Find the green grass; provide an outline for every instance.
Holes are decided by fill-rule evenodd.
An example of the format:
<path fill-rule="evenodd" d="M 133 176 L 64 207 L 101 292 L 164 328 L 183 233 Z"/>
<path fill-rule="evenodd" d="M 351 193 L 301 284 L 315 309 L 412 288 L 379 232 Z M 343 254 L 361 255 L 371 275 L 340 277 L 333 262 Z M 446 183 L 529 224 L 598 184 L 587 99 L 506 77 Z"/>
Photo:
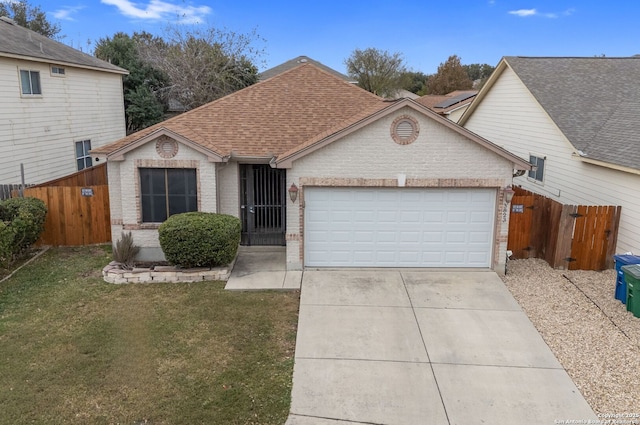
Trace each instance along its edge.
<path fill-rule="evenodd" d="M 100 269 L 110 261 L 110 247 L 52 249 L 0 285 L 0 424 L 284 424 L 289 410 L 299 293 L 295 292 L 259 292 L 247 293 L 225 292 L 223 282 L 112 285 L 102 281 Z"/>

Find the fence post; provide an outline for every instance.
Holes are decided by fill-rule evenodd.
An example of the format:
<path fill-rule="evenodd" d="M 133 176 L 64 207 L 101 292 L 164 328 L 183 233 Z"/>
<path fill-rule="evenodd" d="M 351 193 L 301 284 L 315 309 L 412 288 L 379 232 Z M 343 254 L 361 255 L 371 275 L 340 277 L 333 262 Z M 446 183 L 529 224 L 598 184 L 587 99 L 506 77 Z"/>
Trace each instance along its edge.
<path fill-rule="evenodd" d="M 614 261 L 613 256 L 616 252 L 617 238 L 618 231 L 621 211 L 621 206 L 611 206 L 610 209 L 611 214 L 610 219 L 607 238 L 607 244 L 605 260 L 605 268 L 609 269 L 614 267 Z"/>
<path fill-rule="evenodd" d="M 576 212 L 577 207 L 573 205 L 562 205 L 558 228 L 555 253 L 553 260 L 552 268 L 557 269 L 569 269 L 567 260 L 571 255 L 571 247 L 573 235 L 574 219 L 575 218 L 570 215 Z"/>
<path fill-rule="evenodd" d="M 24 167 L 23 163 L 20 163 L 21 181 L 21 186 L 19 192 L 20 197 L 24 197 L 25 181 Z"/>

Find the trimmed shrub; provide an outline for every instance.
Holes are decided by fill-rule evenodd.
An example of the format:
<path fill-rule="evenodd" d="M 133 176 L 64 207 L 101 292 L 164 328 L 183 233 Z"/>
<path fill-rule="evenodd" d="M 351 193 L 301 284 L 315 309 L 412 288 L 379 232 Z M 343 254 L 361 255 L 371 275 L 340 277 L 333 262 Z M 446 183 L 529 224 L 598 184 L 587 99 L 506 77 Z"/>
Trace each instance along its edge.
<path fill-rule="evenodd" d="M 0 220 L 0 267 L 4 268 L 8 267 L 11 263 L 13 259 L 13 246 L 14 238 L 15 234 L 12 228 L 4 222 Z"/>
<path fill-rule="evenodd" d="M 135 256 L 140 252 L 140 247 L 134 244 L 133 238 L 131 232 L 126 233 L 122 231 L 121 237 L 113 247 L 112 252 L 114 261 L 121 264 L 122 268 L 127 269 L 132 269 L 134 265 Z"/>
<path fill-rule="evenodd" d="M 189 212 L 170 216 L 159 228 L 159 238 L 161 247 L 167 261 L 174 265 L 186 268 L 199 267 L 215 267 L 229 264 L 235 257 L 239 245 L 241 232 L 241 223 L 239 219 L 230 215 L 201 212 Z"/>
<path fill-rule="evenodd" d="M 41 200 L 36 198 L 11 198 L 0 203 L 0 220 L 4 222 L 13 232 L 13 247 L 12 251 L 14 256 L 19 254 L 35 243 L 44 229 L 47 210 L 45 203 Z"/>

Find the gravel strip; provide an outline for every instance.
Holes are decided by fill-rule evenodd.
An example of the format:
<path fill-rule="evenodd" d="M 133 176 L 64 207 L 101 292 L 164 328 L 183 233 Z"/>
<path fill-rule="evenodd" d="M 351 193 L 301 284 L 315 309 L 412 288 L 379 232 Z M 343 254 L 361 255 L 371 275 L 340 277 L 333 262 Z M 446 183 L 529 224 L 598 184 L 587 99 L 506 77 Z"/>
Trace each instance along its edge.
<path fill-rule="evenodd" d="M 506 285 L 572 379 L 594 411 L 605 414 L 640 414 L 640 319 L 626 311 L 626 306 L 614 298 L 616 275 L 615 269 L 601 272 L 554 270 L 543 259 L 510 260 L 508 274 L 503 278 Z"/>

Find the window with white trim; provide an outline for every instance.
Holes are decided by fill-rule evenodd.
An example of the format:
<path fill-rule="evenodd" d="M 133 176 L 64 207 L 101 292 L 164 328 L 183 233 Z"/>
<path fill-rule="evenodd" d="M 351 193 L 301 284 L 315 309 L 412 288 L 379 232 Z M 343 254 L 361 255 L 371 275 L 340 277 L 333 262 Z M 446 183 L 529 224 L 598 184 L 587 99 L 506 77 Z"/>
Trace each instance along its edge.
<path fill-rule="evenodd" d="M 64 77 L 66 72 L 65 73 L 65 68 L 57 66 L 51 66 L 51 74 L 54 76 Z"/>
<path fill-rule="evenodd" d="M 547 157 L 541 157 L 533 155 L 530 155 L 529 162 L 536 167 L 535 170 L 530 170 L 528 173 L 528 177 L 537 181 L 542 182 L 544 177 L 545 161 Z"/>
<path fill-rule="evenodd" d="M 42 93 L 40 81 L 40 71 L 24 70 L 20 70 L 21 91 L 22 95 L 41 95 Z"/>
<path fill-rule="evenodd" d="M 197 211 L 197 192 L 196 169 L 148 168 L 139 168 L 140 183 L 142 222 L 149 223 L 162 223 L 171 215 L 187 212 Z"/>
<path fill-rule="evenodd" d="M 79 171 L 92 166 L 92 159 L 89 153 L 91 149 L 91 140 L 85 140 L 83 141 L 75 142 L 75 149 L 77 166 L 77 170 Z"/>

